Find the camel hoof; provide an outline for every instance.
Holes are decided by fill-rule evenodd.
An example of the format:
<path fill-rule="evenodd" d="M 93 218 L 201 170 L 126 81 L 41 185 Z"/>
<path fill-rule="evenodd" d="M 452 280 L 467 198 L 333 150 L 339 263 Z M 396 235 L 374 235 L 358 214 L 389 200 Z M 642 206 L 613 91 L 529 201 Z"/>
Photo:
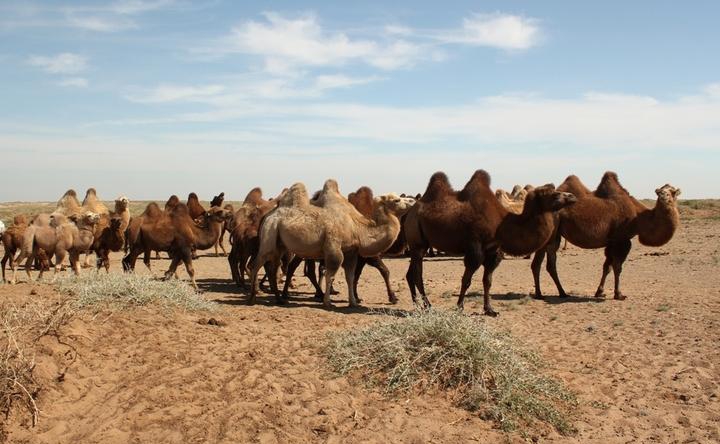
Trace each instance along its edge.
<path fill-rule="evenodd" d="M 600 290 L 596 292 L 595 297 L 596 298 L 605 298 L 605 292 Z"/>
<path fill-rule="evenodd" d="M 614 299 L 617 300 L 625 300 L 626 298 L 627 297 L 620 293 L 616 294 L 615 293 Z"/>
<path fill-rule="evenodd" d="M 493 317 L 497 317 L 498 315 L 499 314 L 492 309 L 493 308 L 487 307 L 484 310 L 484 314 L 487 316 Z"/>
<path fill-rule="evenodd" d="M 558 296 L 561 298 L 568 298 L 569 296 L 568 294 L 563 292 L 564 293 L 559 294 Z"/>
<path fill-rule="evenodd" d="M 396 305 L 399 301 L 397 297 L 393 296 L 394 297 L 389 298 L 389 303 L 393 305 Z"/>
<path fill-rule="evenodd" d="M 546 297 L 541 294 L 536 294 L 532 296 L 533 299 L 540 300 L 544 300 L 545 298 Z"/>

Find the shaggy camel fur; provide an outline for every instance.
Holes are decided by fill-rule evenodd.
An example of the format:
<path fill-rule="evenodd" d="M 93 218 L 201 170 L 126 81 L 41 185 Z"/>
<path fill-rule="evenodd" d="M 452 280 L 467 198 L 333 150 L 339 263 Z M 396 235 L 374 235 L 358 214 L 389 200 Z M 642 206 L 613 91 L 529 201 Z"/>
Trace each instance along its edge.
<path fill-rule="evenodd" d="M 321 206 L 312 205 L 305 187 L 302 183 L 296 183 L 278 199 L 278 207 L 266 216 L 260 228 L 260 248 L 252 267 L 250 303 L 254 302 L 257 291 L 257 275 L 259 268 L 270 262 L 271 277 L 270 282 L 278 302 L 282 302 L 275 277 L 280 258 L 286 250 L 304 258 L 324 259 L 326 268 L 325 277 L 326 283 L 323 302 L 325 307 L 331 307 L 330 292 L 335 275 L 342 265 L 345 271 L 348 288 L 350 306 L 357 306 L 354 290 L 354 275 L 358 256 L 377 256 L 391 246 L 400 231 L 400 224 L 397 214 L 404 212 L 413 204 L 415 200 L 391 195 L 379 196 L 373 220 L 369 220 L 357 211 L 339 192 L 337 182 L 331 179 L 326 181 L 318 201 Z"/>
<path fill-rule="evenodd" d="M 55 275 L 62 269 L 62 263 L 66 255 L 69 255 L 71 267 L 76 275 L 79 275 L 79 260 L 80 254 L 90 249 L 94 238 L 94 230 L 101 217 L 98 214 L 89 211 L 79 215 L 72 215 L 67 218 L 62 214 L 54 213 L 49 216 L 50 221 L 49 225 L 38 225 L 34 223 L 27 228 L 23 236 L 23 244 L 16 263 L 20 263 L 27 257 L 25 268 L 29 281 L 31 277 L 31 269 L 30 265 L 40 249 L 46 252 L 48 256 L 55 255 Z M 16 269 L 14 265 L 12 283 L 16 282 Z M 40 280 L 44 272 L 44 268 L 41 268 L 38 278 Z"/>
<path fill-rule="evenodd" d="M 129 203 L 128 197 L 120 196 L 115 201 L 115 207 L 113 212 L 105 215 L 101 215 L 100 221 L 96 226 L 92 248 L 97 257 L 97 268 L 104 266 L 107 272 L 109 272 L 109 254 L 112 250 L 116 252 L 121 250 L 125 243 L 125 233 L 128 228 L 130 220 Z"/>
<path fill-rule="evenodd" d="M 94 188 L 90 188 L 86 191 L 86 195 L 81 205 L 84 212 L 85 211 L 89 211 L 101 215 L 109 214 L 109 209 L 98 199 L 96 190 Z"/>
<path fill-rule="evenodd" d="M 188 206 L 179 203 L 171 212 L 163 212 L 155 202 L 149 204 L 142 216 L 142 222 L 136 234 L 131 231 L 130 250 L 127 256 L 122 260 L 124 270 L 129 271 L 134 270 L 135 263 L 139 254 L 152 250 L 169 252 L 171 260 L 171 266 L 165 274 L 166 279 L 174 275 L 180 262 L 184 262 L 193 287 L 197 288 L 192 260 L 192 250 L 197 249 L 207 249 L 212 247 L 218 238 L 225 222 L 232 215 L 222 208 L 213 207 L 203 215 L 200 226 L 190 217 Z"/>
<path fill-rule="evenodd" d="M 232 247 L 228 259 L 233 280 L 239 286 L 245 286 L 244 276 L 247 270 L 248 260 L 258 252 L 258 233 L 261 219 L 277 205 L 277 199 L 268 201 L 263 198 L 261 188 L 255 187 L 248 193 L 241 207 L 237 210 L 229 224 L 230 239 Z"/>
<path fill-rule="evenodd" d="M 439 250 L 464 256 L 465 271 L 462 277 L 461 289 L 457 305 L 462 310 L 466 292 L 470 285 L 473 274 L 480 266 L 484 266 L 483 282 L 485 314 L 495 316 L 496 312 L 491 307 L 489 295 L 493 272 L 501 260 L 500 250 L 511 255 L 524 255 L 536 251 L 544 246 L 553 233 L 553 212 L 574 203 L 575 198 L 569 193 L 556 192 L 553 185 L 546 185 L 529 191 L 522 214 L 513 214 L 504 209 L 490 189 L 490 176 L 483 170 L 477 170 L 461 192 L 453 191 L 446 175 L 441 172 L 435 173 L 430 179 L 426 192 L 415 207 L 411 209 L 405 222 L 406 234 L 411 253 L 411 262 L 406 276 L 413 300 L 416 301 L 416 288 L 420 292 L 425 306 L 429 307 L 422 279 L 422 266 L 423 256 L 428 247 L 433 246 Z"/>
<path fill-rule="evenodd" d="M 667 184 L 655 190 L 658 197 L 654 209 L 649 209 L 630 195 L 620 184 L 616 174 L 612 172 L 605 172 L 596 190 L 592 192 L 585 187 L 576 176 L 569 176 L 558 189 L 567 190 L 578 196 L 577 204 L 560 212 L 557 221 L 556 233 L 545 248 L 537 252 L 532 263 L 532 270 L 535 283 L 535 298 L 543 298 L 540 288 L 540 269 L 546 254 L 548 259 L 547 270 L 555 283 L 560 297 L 567 297 L 558 277 L 556 264 L 557 258 L 556 252 L 563 237 L 571 243 L 583 249 L 605 248 L 605 259 L 601 278 L 595 297 L 603 297 L 605 281 L 611 267 L 615 276 L 614 295 L 615 299 L 626 299 L 620 289 L 620 278 L 623 264 L 627 257 L 631 248 L 631 239 L 637 234 L 642 244 L 650 246 L 662 246 L 671 239 L 679 224 L 679 215 L 677 207 L 677 198 L 680 194 L 680 190 Z"/>

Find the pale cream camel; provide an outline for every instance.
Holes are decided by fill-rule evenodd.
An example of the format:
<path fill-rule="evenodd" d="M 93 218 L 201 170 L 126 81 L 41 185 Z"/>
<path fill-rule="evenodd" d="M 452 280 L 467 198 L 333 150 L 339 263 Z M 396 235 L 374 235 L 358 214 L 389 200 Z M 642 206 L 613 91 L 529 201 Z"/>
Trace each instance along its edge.
<path fill-rule="evenodd" d="M 342 265 L 345 272 L 348 288 L 350 306 L 358 306 L 354 291 L 354 274 L 358 255 L 367 256 L 379 255 L 390 247 L 400 231 L 400 222 L 398 216 L 406 212 L 414 203 L 413 198 L 401 198 L 393 194 L 378 197 L 372 220 L 365 217 L 339 192 L 337 182 L 330 178 L 325 184 L 316 202 L 318 206 L 311 204 L 306 188 L 302 183 L 296 183 L 278 199 L 278 206 L 266 216 L 260 228 L 260 248 L 252 267 L 250 303 L 254 302 L 257 291 L 257 272 L 269 261 L 272 274 L 276 271 L 281 257 L 286 250 L 303 258 L 324 260 L 326 269 L 325 277 L 326 283 L 323 302 L 326 307 L 331 307 L 330 292 L 335 275 Z M 282 302 L 275 279 L 272 275 L 270 282 L 278 302 Z"/>

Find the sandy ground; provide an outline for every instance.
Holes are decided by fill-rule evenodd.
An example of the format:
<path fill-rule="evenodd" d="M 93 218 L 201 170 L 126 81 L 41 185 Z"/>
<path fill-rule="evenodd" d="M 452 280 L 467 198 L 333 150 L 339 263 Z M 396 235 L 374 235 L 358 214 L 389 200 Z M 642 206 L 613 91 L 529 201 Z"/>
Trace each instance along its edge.
<path fill-rule="evenodd" d="M 340 279 L 335 311 L 326 311 L 311 299 L 310 286 L 303 277 L 296 277 L 297 289 L 290 306 L 274 307 L 271 296 L 263 296 L 254 307 L 244 304 L 245 295 L 230 283 L 226 258 L 203 257 L 196 262 L 197 276 L 206 298 L 222 305 L 214 316 L 227 324 L 221 327 L 198 323 L 207 314 L 167 312 L 152 308 L 77 317 L 62 330 L 68 346 L 46 337 L 38 343 L 36 375 L 47 385 L 38 398 L 41 414 L 37 427 L 31 428 L 27 414 L 13 414 L 8 420 L 9 443 L 376 442 L 570 442 L 597 443 L 659 442 L 663 443 L 720 442 L 720 219 L 684 219 L 681 230 L 669 244 L 659 249 L 644 248 L 635 242 L 622 276 L 626 301 L 592 299 L 603 259 L 602 251 L 585 251 L 572 247 L 561 253 L 558 262 L 565 289 L 576 297 L 561 301 L 548 275 L 543 273 L 544 302 L 526 298 L 533 288 L 528 259 L 504 260 L 495 275 L 492 298 L 500 317 L 483 321 L 510 332 L 541 352 L 553 373 L 579 394 L 580 403 L 576 415 L 577 436 L 564 437 L 550 431 L 506 435 L 474 414 L 455 407 L 441 392 L 390 399 L 347 379 L 329 374 L 319 351 L 319 342 L 327 332 L 362 326 L 385 316 L 366 310 L 348 311 L 344 282 Z M 393 286 L 399 290 L 400 304 L 388 307 L 382 280 L 374 269 L 366 269 L 359 287 L 366 308 L 413 309 L 404 279 L 408 259 L 389 259 Z M 455 258 L 430 259 L 425 266 L 426 286 L 436 307 L 454 306 L 463 264 Z M 1 297 L 20 301 L 36 298 L 51 301 L 60 297 L 47 285 L 22 283 L 15 286 L 0 285 Z M 482 312 L 481 298 L 472 297 L 466 305 L 467 313 Z M 55 377 L 74 351 L 78 354 L 61 382 Z M 152 261 L 157 274 L 166 269 L 168 261 Z M 113 269 L 118 272 L 120 255 L 113 255 Z M 482 288 L 478 274 L 471 290 Z"/>

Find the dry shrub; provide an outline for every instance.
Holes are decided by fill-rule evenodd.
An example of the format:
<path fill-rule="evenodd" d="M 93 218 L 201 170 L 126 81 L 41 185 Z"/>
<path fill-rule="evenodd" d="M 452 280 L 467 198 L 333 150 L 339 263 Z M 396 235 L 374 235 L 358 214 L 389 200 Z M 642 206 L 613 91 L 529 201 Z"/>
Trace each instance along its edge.
<path fill-rule="evenodd" d="M 43 336 L 55 336 L 62 343 L 58 330 L 72 317 L 73 311 L 66 302 L 51 303 L 47 301 L 33 300 L 19 306 L 4 300 L 0 305 L 0 413 L 7 419 L 16 407 L 25 411 L 32 417 L 32 425 L 37 424 L 39 412 L 36 402 L 41 386 L 33 374 L 35 367 L 34 343 Z M 0 443 L 5 439 L 4 421 L 0 421 Z"/>
<path fill-rule="evenodd" d="M 71 295 L 75 308 L 122 308 L 130 306 L 143 306 L 151 304 L 155 304 L 168 308 L 179 308 L 189 310 L 214 310 L 218 304 L 206 300 L 188 284 L 180 280 L 159 280 L 150 276 L 131 273 L 86 273 L 78 277 L 71 276 L 58 280 L 56 286 L 58 290 Z"/>
<path fill-rule="evenodd" d="M 496 332 L 482 323 L 455 311 L 428 310 L 415 312 L 403 318 L 380 322 L 363 329 L 329 333 L 324 350 L 331 366 L 337 372 L 359 378 L 389 394 L 440 388 L 450 391 L 457 404 L 472 411 L 479 410 L 483 417 L 494 419 L 503 430 L 531 428 L 538 421 L 550 424 L 561 433 L 566 434 L 573 432 L 569 414 L 576 403 L 574 395 L 558 381 L 541 373 L 543 364 L 536 354 L 518 343 L 506 333 Z"/>

